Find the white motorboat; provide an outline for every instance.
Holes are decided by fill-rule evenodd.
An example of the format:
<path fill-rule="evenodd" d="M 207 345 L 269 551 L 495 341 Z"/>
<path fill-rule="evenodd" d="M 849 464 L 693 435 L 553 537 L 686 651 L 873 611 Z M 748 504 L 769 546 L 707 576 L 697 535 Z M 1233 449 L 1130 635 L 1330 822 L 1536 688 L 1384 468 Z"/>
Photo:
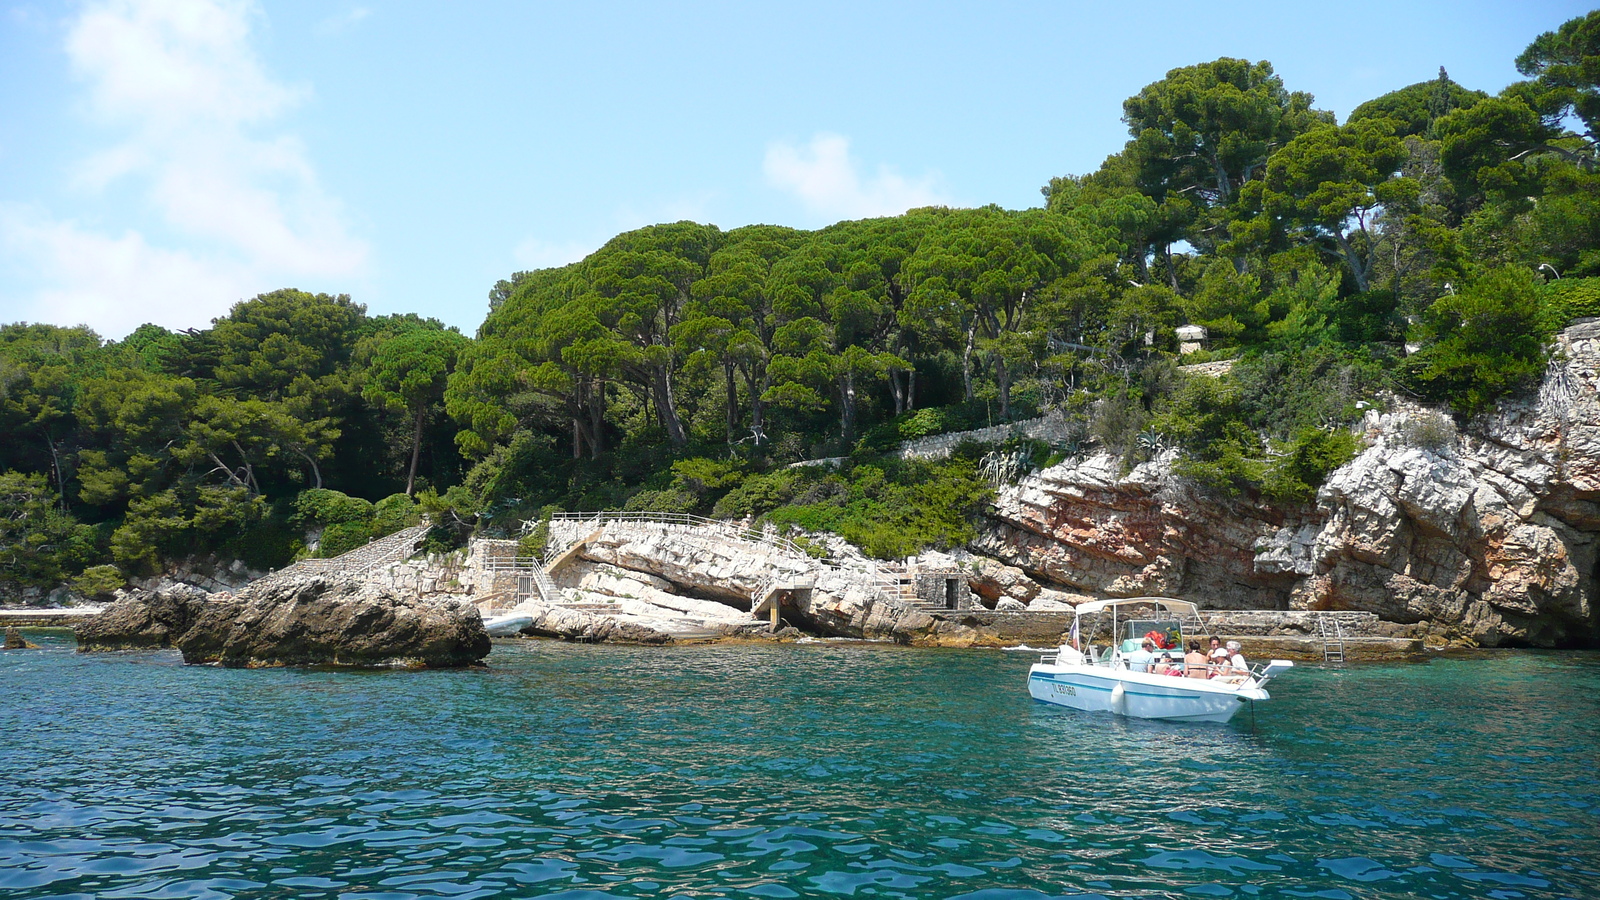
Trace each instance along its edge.
<path fill-rule="evenodd" d="M 486 632 L 492 637 L 507 637 L 516 635 L 523 629 L 532 624 L 533 616 L 521 614 L 509 614 L 505 615 L 486 617 L 482 620 Z"/>
<path fill-rule="evenodd" d="M 1185 620 L 1201 622 L 1196 603 L 1157 596 L 1084 602 L 1077 607 L 1069 643 L 1046 655 L 1029 669 L 1029 693 L 1037 700 L 1086 711 L 1104 711 L 1137 718 L 1200 722 L 1227 722 L 1248 702 L 1271 699 L 1264 685 L 1294 665 L 1288 660 L 1275 660 L 1247 671 L 1209 677 L 1187 677 L 1182 662 Z M 1158 674 L 1154 671 L 1139 671 L 1140 645 L 1148 638 L 1177 655 L 1177 674 Z M 1080 626 L 1085 616 L 1111 612 L 1111 646 L 1094 646 L 1094 634 L 1086 635 L 1079 646 Z"/>

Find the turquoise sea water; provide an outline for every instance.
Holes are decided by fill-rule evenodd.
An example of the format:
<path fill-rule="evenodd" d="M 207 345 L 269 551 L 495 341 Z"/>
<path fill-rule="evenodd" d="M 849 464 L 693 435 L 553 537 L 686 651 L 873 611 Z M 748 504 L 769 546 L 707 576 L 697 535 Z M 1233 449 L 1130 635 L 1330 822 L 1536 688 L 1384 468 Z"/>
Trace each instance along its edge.
<path fill-rule="evenodd" d="M 192 898 L 209 897 L 477 898 L 786 897 L 1259 897 L 1600 898 L 1600 654 L 1505 653 L 1400 666 L 1300 667 L 1273 685 L 1274 700 L 1224 726 L 1123 721 L 1036 704 L 1024 689 L 1032 654 L 833 645 L 641 648 L 524 642 L 498 643 L 484 672 L 237 671 L 182 666 L 172 653 L 77 656 L 67 633 L 34 632 L 46 650 L 0 653 L 0 897 Z"/>

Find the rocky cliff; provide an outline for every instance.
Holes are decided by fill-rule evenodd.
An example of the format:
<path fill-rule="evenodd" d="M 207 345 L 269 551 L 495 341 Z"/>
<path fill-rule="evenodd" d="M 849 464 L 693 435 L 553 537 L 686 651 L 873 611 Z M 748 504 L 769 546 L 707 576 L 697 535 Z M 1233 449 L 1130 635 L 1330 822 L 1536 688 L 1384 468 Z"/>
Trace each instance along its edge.
<path fill-rule="evenodd" d="M 1331 474 L 1313 504 L 1282 508 L 1254 498 L 1220 498 L 1170 474 L 1171 456 L 1160 457 L 1125 473 L 1107 456 L 1072 461 L 1034 474 L 1003 493 L 973 549 L 1009 564 L 1048 588 L 1095 596 L 1176 595 L 1224 609 L 1368 610 L 1394 622 L 1427 623 L 1436 636 L 1486 645 L 1600 646 L 1600 319 L 1569 326 L 1537 396 L 1505 404 L 1461 434 L 1440 414 L 1399 405 L 1389 413 L 1370 412 L 1364 424 L 1366 447 L 1352 462 Z M 1017 600 L 1029 599 L 1013 577 L 1005 592 Z M 997 592 L 992 571 L 987 594 Z"/>

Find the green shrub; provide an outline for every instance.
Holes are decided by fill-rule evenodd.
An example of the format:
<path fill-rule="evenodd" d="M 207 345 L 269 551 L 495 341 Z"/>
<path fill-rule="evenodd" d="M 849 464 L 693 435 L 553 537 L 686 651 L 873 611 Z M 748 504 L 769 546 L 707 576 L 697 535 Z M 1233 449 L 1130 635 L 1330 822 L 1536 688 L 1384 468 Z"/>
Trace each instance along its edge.
<path fill-rule="evenodd" d="M 436 524 L 426 534 L 420 546 L 420 552 L 426 554 L 439 554 L 452 552 L 464 547 L 470 534 L 468 529 Z"/>
<path fill-rule="evenodd" d="M 803 469 L 784 468 L 770 473 L 749 476 L 742 484 L 725 495 L 714 507 L 713 514 L 716 518 L 739 519 L 762 515 L 788 502 L 794 497 Z"/>
<path fill-rule="evenodd" d="M 292 527 L 280 517 L 267 517 L 245 529 L 239 536 L 228 541 L 220 548 L 225 556 L 231 556 L 238 559 L 253 570 L 264 571 L 280 568 L 292 562 L 304 549 L 303 533 Z"/>
<path fill-rule="evenodd" d="M 642 490 L 630 497 L 623 507 L 625 511 L 682 513 L 693 513 L 700 504 L 695 496 L 681 489 L 675 488 L 668 488 L 661 490 Z"/>
<path fill-rule="evenodd" d="M 1600 277 L 1584 278 L 1563 278 L 1542 285 L 1539 290 L 1541 303 L 1540 323 L 1544 330 L 1552 333 L 1561 330 L 1578 318 L 1600 316 Z"/>
<path fill-rule="evenodd" d="M 314 487 L 303 492 L 296 498 L 293 522 L 304 527 L 354 523 L 368 524 L 373 519 L 373 504 L 366 500 L 350 496 L 339 491 Z"/>
<path fill-rule="evenodd" d="M 1534 275 L 1517 269 L 1498 269 L 1464 287 L 1460 293 L 1440 298 L 1424 313 L 1421 331 L 1428 345 L 1406 360 L 1405 374 L 1415 391 L 1428 399 L 1447 403 L 1460 415 L 1471 416 L 1485 411 L 1501 396 L 1534 383 L 1543 372 L 1546 364 L 1545 331 L 1539 320 L 1539 297 Z"/>
<path fill-rule="evenodd" d="M 541 508 L 538 520 L 525 536 L 519 539 L 517 553 L 518 557 L 543 557 L 548 548 L 552 517 L 559 509 L 553 505 L 547 505 Z"/>
<path fill-rule="evenodd" d="M 746 465 L 743 461 L 729 460 L 720 460 L 698 457 L 674 462 L 670 468 L 673 476 L 671 488 L 691 496 L 695 499 L 697 508 L 708 508 L 729 491 L 739 485 L 746 476 Z"/>
<path fill-rule="evenodd" d="M 79 594 L 94 599 L 106 599 L 117 590 L 125 586 L 128 580 L 115 565 L 98 565 L 87 568 L 71 582 L 72 589 Z"/>
<path fill-rule="evenodd" d="M 930 547 L 945 549 L 962 545 L 975 537 L 973 519 L 994 494 L 971 460 L 954 458 L 941 462 L 891 460 L 878 465 L 858 465 L 842 473 L 807 472 L 807 484 L 796 492 L 792 502 L 766 513 L 767 522 L 838 534 L 870 556 L 883 559 L 903 558 Z"/>
<path fill-rule="evenodd" d="M 318 555 L 322 558 L 333 558 L 365 545 L 372 538 L 370 526 L 364 523 L 348 522 L 341 522 L 325 527 L 318 546 Z"/>
<path fill-rule="evenodd" d="M 43 474 L 0 472 L 0 562 L 0 589 L 28 586 L 53 587 L 61 583 L 69 571 L 76 571 L 95 558 L 95 528 L 78 522 L 58 507 L 58 498 Z"/>
<path fill-rule="evenodd" d="M 1287 445 L 1279 448 L 1281 454 L 1267 466 L 1262 483 L 1263 493 L 1274 500 L 1304 503 L 1312 500 L 1330 472 L 1353 459 L 1360 445 L 1356 435 L 1345 429 L 1328 430 L 1308 428 L 1297 433 Z"/>
<path fill-rule="evenodd" d="M 396 493 L 379 501 L 372 506 L 372 531 L 375 538 L 397 532 L 405 528 L 420 524 L 422 520 L 422 510 L 412 497 L 404 493 Z"/>

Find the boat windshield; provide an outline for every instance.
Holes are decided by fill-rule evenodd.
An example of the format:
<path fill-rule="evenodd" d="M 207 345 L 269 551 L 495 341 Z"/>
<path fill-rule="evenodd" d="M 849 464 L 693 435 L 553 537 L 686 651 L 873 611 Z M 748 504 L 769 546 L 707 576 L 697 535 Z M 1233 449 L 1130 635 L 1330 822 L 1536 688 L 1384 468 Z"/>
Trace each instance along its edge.
<path fill-rule="evenodd" d="M 1138 618 L 1126 620 L 1122 634 L 1122 652 L 1130 653 L 1137 649 L 1147 637 L 1154 643 L 1157 650 L 1181 650 L 1183 639 L 1180 620 L 1172 618 Z"/>

